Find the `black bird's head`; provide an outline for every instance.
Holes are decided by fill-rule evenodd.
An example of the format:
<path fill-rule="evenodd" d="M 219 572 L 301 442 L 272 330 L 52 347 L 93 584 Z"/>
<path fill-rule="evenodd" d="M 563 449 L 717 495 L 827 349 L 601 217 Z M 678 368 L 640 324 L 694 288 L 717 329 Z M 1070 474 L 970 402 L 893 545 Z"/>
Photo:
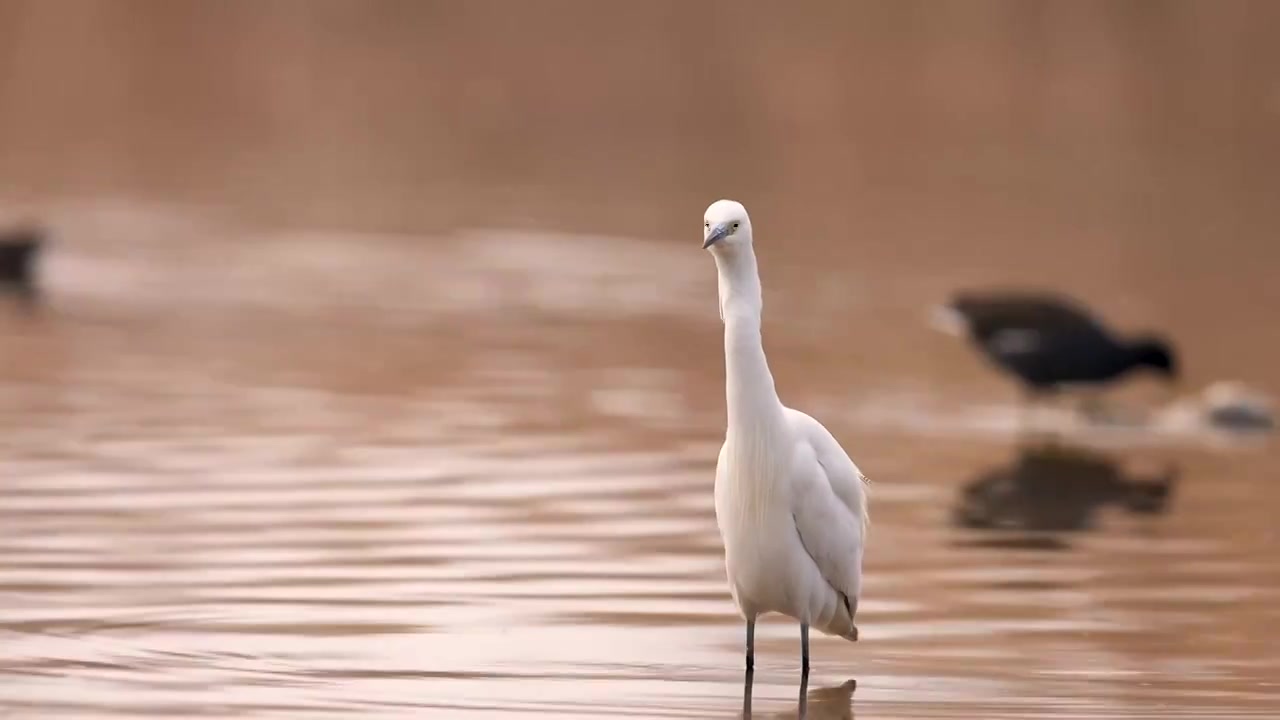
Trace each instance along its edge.
<path fill-rule="evenodd" d="M 1130 345 L 1131 362 L 1133 366 L 1149 368 L 1163 377 L 1166 381 L 1175 382 L 1179 376 L 1179 370 L 1176 353 L 1171 344 L 1163 338 L 1155 336 L 1146 336 L 1135 339 Z"/>

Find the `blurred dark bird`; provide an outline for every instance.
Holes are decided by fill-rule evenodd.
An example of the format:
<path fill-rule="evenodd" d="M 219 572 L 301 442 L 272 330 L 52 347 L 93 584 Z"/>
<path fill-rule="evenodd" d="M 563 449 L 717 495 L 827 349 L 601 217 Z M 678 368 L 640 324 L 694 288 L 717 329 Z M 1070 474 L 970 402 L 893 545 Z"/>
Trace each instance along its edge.
<path fill-rule="evenodd" d="M 37 292 L 37 265 L 45 240 L 45 234 L 42 229 L 32 226 L 23 226 L 0 231 L 0 289 L 17 293 L 25 299 L 34 299 Z"/>
<path fill-rule="evenodd" d="M 1178 365 L 1174 348 L 1165 338 L 1150 334 L 1126 338 L 1117 336 L 1080 303 L 1067 297 L 1027 292 L 962 292 L 934 311 L 934 326 L 950 334 L 967 337 L 996 367 L 1018 378 L 1027 397 L 1048 394 L 1072 386 L 1099 386 L 1119 379 L 1132 371 L 1147 369 L 1169 382 L 1178 379 Z"/>

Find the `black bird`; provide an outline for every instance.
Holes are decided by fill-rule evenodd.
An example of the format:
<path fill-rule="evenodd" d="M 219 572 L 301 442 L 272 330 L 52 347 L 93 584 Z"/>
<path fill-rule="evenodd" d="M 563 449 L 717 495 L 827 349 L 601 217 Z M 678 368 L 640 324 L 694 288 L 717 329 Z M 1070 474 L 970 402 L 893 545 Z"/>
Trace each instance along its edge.
<path fill-rule="evenodd" d="M 935 324 L 945 331 L 968 337 L 995 366 L 1017 378 L 1028 398 L 1049 394 L 1070 386 L 1098 386 L 1117 380 L 1132 371 L 1148 369 L 1170 383 L 1178 378 L 1178 365 L 1174 348 L 1165 338 L 1152 334 L 1123 338 L 1116 335 L 1079 302 L 1063 296 L 1026 292 L 960 292 L 935 312 Z"/>
<path fill-rule="evenodd" d="M 5 230 L 0 230 L 0 289 L 18 293 L 23 299 L 32 300 L 37 293 L 36 273 L 38 260 L 45 241 L 45 234 L 40 228 L 32 226 L 20 226 Z"/>

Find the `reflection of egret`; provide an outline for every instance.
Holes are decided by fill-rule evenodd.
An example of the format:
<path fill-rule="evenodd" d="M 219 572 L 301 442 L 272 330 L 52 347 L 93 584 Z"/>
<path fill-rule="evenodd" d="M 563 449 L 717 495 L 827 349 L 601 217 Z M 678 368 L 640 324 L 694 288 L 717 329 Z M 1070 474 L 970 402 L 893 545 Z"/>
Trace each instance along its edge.
<path fill-rule="evenodd" d="M 1116 462 L 1102 454 L 1059 446 L 1024 450 L 1013 464 L 985 472 L 963 488 L 955 513 L 955 520 L 960 526 L 983 529 L 1010 529 L 1040 531 L 1074 531 L 1092 528 L 1094 514 L 1099 508 L 1111 504 L 1121 506 L 1133 513 L 1160 513 L 1166 510 L 1177 473 L 1171 469 L 1156 477 L 1129 477 Z"/>
<path fill-rule="evenodd" d="M 727 411 L 727 433 L 717 463 L 714 494 L 716 519 L 725 548 L 727 576 L 732 596 L 746 622 L 746 668 L 754 666 L 754 623 L 760 614 L 776 612 L 799 620 L 802 668 L 809 668 L 809 627 L 855 642 L 859 636 L 855 620 L 861 583 L 863 551 L 867 520 L 865 479 L 835 438 L 816 419 L 781 404 L 765 357 L 761 334 L 762 292 L 752 241 L 751 222 L 742 204 L 722 199 L 706 208 L 703 248 L 711 251 L 717 268 L 721 317 L 724 323 Z"/>
<path fill-rule="evenodd" d="M 808 689 L 809 673 L 803 671 L 798 698 L 798 705 L 795 711 L 787 711 L 770 714 L 769 717 L 784 718 L 794 718 L 806 720 L 851 720 L 855 717 L 852 708 L 852 696 L 858 683 L 853 678 L 837 686 L 816 689 L 810 693 Z M 746 720 L 753 718 L 752 699 L 753 671 L 749 670 L 745 673 L 742 716 Z"/>

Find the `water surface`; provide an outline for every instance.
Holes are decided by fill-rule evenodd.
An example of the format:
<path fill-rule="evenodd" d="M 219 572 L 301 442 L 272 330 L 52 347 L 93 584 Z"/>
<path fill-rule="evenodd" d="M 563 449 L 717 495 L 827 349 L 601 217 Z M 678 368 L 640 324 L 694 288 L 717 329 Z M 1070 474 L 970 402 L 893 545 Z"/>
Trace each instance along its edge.
<path fill-rule="evenodd" d="M 655 717 L 732 717 L 742 710 L 742 628 L 726 591 L 711 498 L 712 471 L 723 425 L 721 351 L 711 261 L 688 243 L 483 230 L 438 238 L 263 232 L 142 208 L 73 206 L 55 210 L 66 239 L 49 258 L 47 303 L 30 313 L 4 306 L 0 386 L 0 705 L 12 717 Z M 811 718 L 1272 718 L 1280 701 L 1280 574 L 1274 518 L 1280 504 L 1269 443 L 1225 444 L 1198 432 L 1069 432 L 1055 446 L 1014 436 L 1014 393 L 962 347 L 924 327 L 924 311 L 948 286 L 931 276 L 898 275 L 890 293 L 865 268 L 836 270 L 815 256 L 765 271 L 768 350 L 785 400 L 822 418 L 872 479 L 873 522 L 858 644 L 815 636 L 806 705 Z M 752 710 L 756 717 L 795 716 L 799 684 L 796 627 L 779 619 L 760 624 Z M 1265 357 L 1240 360 L 1240 376 L 1275 381 Z M 1118 401 L 1141 405 L 1151 395 L 1140 385 Z M 1178 328 L 1193 349 L 1197 330 L 1191 319 Z"/>

